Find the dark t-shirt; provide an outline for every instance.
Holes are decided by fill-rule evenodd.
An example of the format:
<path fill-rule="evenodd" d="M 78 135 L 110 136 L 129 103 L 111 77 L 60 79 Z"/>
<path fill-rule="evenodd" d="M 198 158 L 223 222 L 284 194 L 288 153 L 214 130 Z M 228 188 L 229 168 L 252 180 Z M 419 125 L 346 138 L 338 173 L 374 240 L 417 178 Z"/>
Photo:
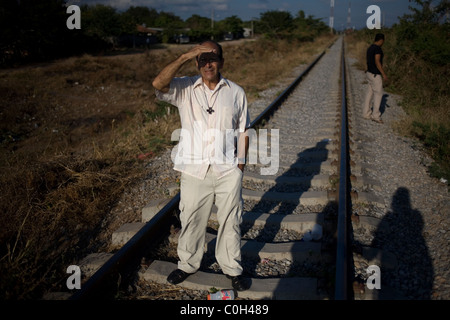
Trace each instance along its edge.
<path fill-rule="evenodd" d="M 383 57 L 384 55 L 382 50 L 380 46 L 373 44 L 368 48 L 366 57 L 367 61 L 367 71 L 368 71 L 374 74 L 381 74 L 381 73 L 376 66 L 375 61 L 375 55 L 377 54 L 381 54 L 380 62 L 383 64 Z"/>

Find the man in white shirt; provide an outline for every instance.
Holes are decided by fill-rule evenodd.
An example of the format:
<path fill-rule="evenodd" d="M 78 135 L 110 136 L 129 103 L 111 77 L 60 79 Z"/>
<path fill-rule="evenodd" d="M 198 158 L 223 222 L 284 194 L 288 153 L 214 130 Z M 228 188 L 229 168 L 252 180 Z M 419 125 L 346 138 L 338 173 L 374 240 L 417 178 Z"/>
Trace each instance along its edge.
<path fill-rule="evenodd" d="M 175 159 L 174 169 L 181 172 L 180 199 L 180 218 L 182 226 L 177 249 L 179 258 L 178 268 L 167 277 L 168 283 L 179 284 L 199 269 L 203 254 L 207 224 L 214 202 L 218 209 L 217 215 L 219 226 L 216 242 L 216 259 L 223 271 L 232 281 L 233 288 L 239 291 L 249 289 L 249 281 L 242 276 L 240 239 L 241 240 L 240 226 L 242 214 L 242 179 L 248 145 L 247 129 L 250 125 L 246 96 L 242 88 L 221 76 L 220 72 L 224 64 L 222 47 L 214 41 L 205 41 L 181 56 L 163 69 L 153 82 L 157 97 L 178 107 L 182 126 L 179 144 Z M 201 75 L 194 77 L 174 77 L 184 64 L 193 58 Z"/>

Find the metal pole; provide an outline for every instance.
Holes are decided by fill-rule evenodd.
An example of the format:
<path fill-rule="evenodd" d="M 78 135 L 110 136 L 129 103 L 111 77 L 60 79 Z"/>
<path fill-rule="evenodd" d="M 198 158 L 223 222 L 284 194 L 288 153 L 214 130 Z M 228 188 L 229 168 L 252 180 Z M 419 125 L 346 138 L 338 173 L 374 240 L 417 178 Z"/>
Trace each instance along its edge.
<path fill-rule="evenodd" d="M 348 296 L 347 292 L 348 274 L 348 246 L 347 242 L 348 236 L 348 212 L 348 183 L 347 179 L 348 175 L 348 148 L 347 139 L 348 135 L 347 130 L 347 114 L 346 91 L 346 81 L 344 47 L 344 43 L 342 43 L 341 81 L 342 85 L 341 90 L 342 90 L 341 117 L 340 157 L 339 180 L 338 213 L 337 236 L 337 250 L 336 273 L 335 296 L 335 300 L 346 300 Z"/>
<path fill-rule="evenodd" d="M 329 22 L 330 32 L 333 33 L 334 21 L 334 0 L 331 0 L 330 5 L 330 18 Z"/>

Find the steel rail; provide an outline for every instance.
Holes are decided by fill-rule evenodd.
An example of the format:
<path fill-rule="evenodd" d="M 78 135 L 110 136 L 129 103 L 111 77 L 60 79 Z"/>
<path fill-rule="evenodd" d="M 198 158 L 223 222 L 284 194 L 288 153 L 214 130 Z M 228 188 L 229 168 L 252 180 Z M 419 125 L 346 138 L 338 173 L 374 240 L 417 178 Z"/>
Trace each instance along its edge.
<path fill-rule="evenodd" d="M 346 82 L 345 59 L 344 40 L 342 40 L 341 77 L 341 125 L 339 165 L 338 205 L 337 238 L 337 248 L 335 281 L 335 300 L 347 300 L 349 296 L 348 292 L 349 288 L 348 283 L 349 275 L 348 262 L 349 258 L 348 245 L 348 231 L 349 189 L 349 160 L 348 133 L 347 104 L 346 93 L 347 89 Z"/>
<path fill-rule="evenodd" d="M 129 269 L 129 266 L 135 259 L 134 264 L 138 265 L 140 262 L 139 252 L 143 252 L 148 245 L 156 241 L 163 234 L 169 232 L 168 225 L 173 213 L 178 206 L 180 199 L 180 194 L 178 193 L 149 221 L 116 253 L 90 277 L 87 282 L 68 299 L 71 300 L 84 300 L 92 298 L 100 298 L 96 294 L 104 289 L 104 281 L 116 274 L 120 274 L 125 270 Z"/>
<path fill-rule="evenodd" d="M 105 280 L 123 272 L 129 269 L 129 265 L 133 260 L 136 265 L 140 264 L 140 259 L 136 259 L 137 253 L 142 252 L 150 243 L 154 243 L 161 235 L 163 232 L 168 231 L 168 223 L 176 210 L 178 209 L 180 198 L 180 192 L 171 199 L 169 203 L 165 206 L 149 221 L 116 253 L 101 267 L 83 284 L 81 289 L 77 290 L 68 300 L 85 300 L 95 298 L 102 298 L 98 293 L 105 289 Z M 281 93 L 268 107 L 251 122 L 250 128 L 254 128 L 264 120 L 270 117 L 273 113 L 290 94 L 294 89 L 324 55 L 326 51 L 325 49 L 291 84 L 288 88 Z"/>
<path fill-rule="evenodd" d="M 295 79 L 291 84 L 290 84 L 288 88 L 283 91 L 273 102 L 254 119 L 250 124 L 250 128 L 254 128 L 258 125 L 262 123 L 262 121 L 270 117 L 279 107 L 286 99 L 295 88 L 317 63 L 321 59 L 325 53 L 324 51 Z"/>

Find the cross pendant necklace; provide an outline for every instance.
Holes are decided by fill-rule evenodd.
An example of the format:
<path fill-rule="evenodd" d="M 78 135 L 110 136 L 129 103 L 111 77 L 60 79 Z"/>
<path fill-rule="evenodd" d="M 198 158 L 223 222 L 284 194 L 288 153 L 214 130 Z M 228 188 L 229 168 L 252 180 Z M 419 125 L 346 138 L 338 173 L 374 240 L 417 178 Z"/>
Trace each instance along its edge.
<path fill-rule="evenodd" d="M 208 88 L 204 84 L 204 93 L 207 104 L 208 102 L 208 107 L 206 110 L 209 115 L 212 115 L 213 111 L 214 113 L 215 111 L 212 106 L 214 106 L 215 103 L 217 99 L 217 94 L 213 101 L 210 100 L 212 100 L 213 92 Z M 208 99 L 208 97 L 207 93 L 206 95 L 206 90 L 209 90 L 210 94 Z"/>

